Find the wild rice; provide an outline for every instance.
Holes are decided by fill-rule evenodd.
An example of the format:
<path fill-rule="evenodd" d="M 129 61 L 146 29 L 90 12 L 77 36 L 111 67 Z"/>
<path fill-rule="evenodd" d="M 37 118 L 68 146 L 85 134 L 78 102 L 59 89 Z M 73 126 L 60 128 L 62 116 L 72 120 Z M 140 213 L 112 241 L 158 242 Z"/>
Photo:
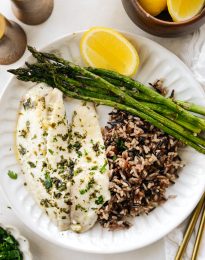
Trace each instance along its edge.
<path fill-rule="evenodd" d="M 121 111 L 113 111 L 110 115 L 110 120 L 104 129 L 103 133 L 110 170 L 110 183 L 111 199 L 99 210 L 99 222 L 105 227 L 111 230 L 121 229 L 130 227 L 130 217 L 138 216 L 144 213 L 147 214 L 159 205 L 166 201 L 165 192 L 170 185 L 175 183 L 176 178 L 178 178 L 178 170 L 184 166 L 178 153 L 178 148 L 181 144 L 174 138 L 164 133 L 149 123 L 139 118 Z"/>

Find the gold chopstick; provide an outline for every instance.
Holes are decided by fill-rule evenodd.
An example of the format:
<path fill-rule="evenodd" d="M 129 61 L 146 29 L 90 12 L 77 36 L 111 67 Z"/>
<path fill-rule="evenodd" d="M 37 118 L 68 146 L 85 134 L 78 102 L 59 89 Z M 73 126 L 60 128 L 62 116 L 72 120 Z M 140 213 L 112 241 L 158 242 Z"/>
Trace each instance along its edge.
<path fill-rule="evenodd" d="M 196 240 L 195 242 L 193 251 L 192 255 L 191 260 L 196 260 L 197 258 L 198 252 L 200 245 L 200 244 L 202 240 L 203 233 L 205 229 L 205 206 L 204 206 L 201 219 L 199 226 L 198 232 L 197 233 Z"/>
<path fill-rule="evenodd" d="M 190 220 L 187 228 L 182 242 L 179 248 L 175 257 L 175 260 L 181 260 L 182 258 L 182 256 L 186 248 L 192 234 L 197 221 L 201 211 L 203 207 L 203 205 L 205 201 L 205 193 L 204 193 L 198 204 L 195 209 L 193 214 Z"/>

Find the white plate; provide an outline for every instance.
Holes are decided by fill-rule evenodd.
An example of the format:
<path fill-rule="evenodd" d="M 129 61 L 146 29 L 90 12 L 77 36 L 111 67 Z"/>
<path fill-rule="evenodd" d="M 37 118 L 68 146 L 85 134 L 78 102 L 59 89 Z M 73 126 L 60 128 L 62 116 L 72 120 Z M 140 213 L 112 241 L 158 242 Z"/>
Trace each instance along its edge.
<path fill-rule="evenodd" d="M 32 255 L 31 255 L 29 243 L 27 239 L 21 235 L 20 234 L 19 232 L 15 227 L 11 226 L 6 226 L 1 223 L 0 222 L 0 227 L 1 227 L 11 234 L 19 243 L 19 247 L 21 252 L 22 252 L 23 256 L 23 260 L 32 260 Z"/>
<path fill-rule="evenodd" d="M 5 91 L 1 99 L 0 106 L 0 135 L 1 139 L 0 146 L 0 184 L 16 213 L 23 222 L 35 232 L 44 238 L 58 245 L 76 250 L 99 253 L 110 253 L 123 252 L 143 247 L 161 238 L 177 226 L 191 213 L 205 189 L 205 156 L 199 153 L 190 148 L 183 149 L 182 157 L 187 166 L 181 171 L 180 176 L 175 185 L 171 186 L 167 191 L 167 195 L 176 195 L 176 199 L 171 199 L 163 205 L 159 207 L 147 216 L 136 217 L 134 226 L 127 230 L 115 232 L 110 232 L 97 225 L 91 230 L 83 234 L 77 234 L 70 232 L 59 232 L 44 213 L 36 204 L 24 185 L 24 176 L 20 174 L 17 180 L 12 180 L 8 177 L 7 173 L 9 169 L 20 173 L 20 168 L 16 160 L 14 149 L 15 145 L 14 140 L 14 134 L 20 98 L 32 83 L 24 83 L 12 78 Z M 174 55 L 159 45 L 150 40 L 137 36 L 124 33 L 131 40 L 136 47 L 139 53 L 141 62 L 141 66 L 136 78 L 143 83 L 152 82 L 160 78 L 165 78 L 165 84 L 170 90 L 175 89 L 178 99 L 192 101 L 205 106 L 205 97 L 200 85 L 196 82 L 188 68 Z M 53 51 L 83 66 L 79 51 L 79 43 L 82 33 L 77 33 L 61 38 L 43 49 L 49 51 Z M 106 121 L 108 108 L 100 107 L 100 113 L 101 123 Z"/>

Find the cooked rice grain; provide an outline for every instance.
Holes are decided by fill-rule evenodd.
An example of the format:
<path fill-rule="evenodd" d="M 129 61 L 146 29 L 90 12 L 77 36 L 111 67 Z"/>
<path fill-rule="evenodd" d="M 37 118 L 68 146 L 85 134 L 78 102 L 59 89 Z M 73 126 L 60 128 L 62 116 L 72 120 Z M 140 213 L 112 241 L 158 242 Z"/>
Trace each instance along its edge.
<path fill-rule="evenodd" d="M 129 221 L 131 217 L 139 216 L 144 213 L 147 214 L 159 205 L 166 201 L 165 192 L 170 185 L 175 183 L 176 178 L 178 178 L 178 170 L 184 166 L 178 153 L 178 149 L 181 143 L 174 138 L 166 134 L 149 123 L 137 117 L 121 111 L 113 111 L 110 115 L 110 121 L 103 131 L 104 140 L 106 148 L 106 152 L 110 169 L 110 183 L 111 199 L 99 210 L 99 222 L 105 227 L 111 230 L 127 228 L 131 225 Z"/>

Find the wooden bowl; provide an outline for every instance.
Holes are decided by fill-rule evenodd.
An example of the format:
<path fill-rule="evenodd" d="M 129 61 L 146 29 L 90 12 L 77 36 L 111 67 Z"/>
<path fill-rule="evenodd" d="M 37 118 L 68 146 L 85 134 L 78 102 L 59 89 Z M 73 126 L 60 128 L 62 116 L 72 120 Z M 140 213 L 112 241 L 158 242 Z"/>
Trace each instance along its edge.
<path fill-rule="evenodd" d="M 193 17 L 193 18 L 183 22 L 175 22 L 163 20 L 165 18 L 161 19 L 160 19 L 151 15 L 144 10 L 137 0 L 122 0 L 122 3 L 126 12 L 133 22 L 143 30 L 151 34 L 162 37 L 176 37 L 191 33 L 197 29 L 202 25 L 205 23 L 205 8 L 197 15 Z"/>

